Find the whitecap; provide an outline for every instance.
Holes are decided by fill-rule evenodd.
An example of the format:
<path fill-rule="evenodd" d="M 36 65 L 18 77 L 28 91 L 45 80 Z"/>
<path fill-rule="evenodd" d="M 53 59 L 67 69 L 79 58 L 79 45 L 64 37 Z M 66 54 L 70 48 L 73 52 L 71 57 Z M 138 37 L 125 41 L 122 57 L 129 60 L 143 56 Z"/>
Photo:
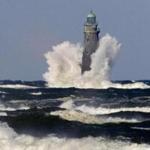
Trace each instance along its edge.
<path fill-rule="evenodd" d="M 93 138 L 95 137 L 88 137 L 77 139 L 79 138 L 73 139 L 75 138 L 68 139 L 70 138 L 64 138 L 58 137 L 54 135 L 50 135 L 46 137 L 40 138 L 38 138 L 31 136 L 23 134 L 18 134 L 11 128 L 5 123 L 0 123 L 0 150 L 11 150 L 9 149 L 18 150 L 117 150 L 148 150 L 150 149 L 148 144 L 140 144 L 128 142 L 126 141 L 112 140 L 105 138 L 99 137 Z"/>
<path fill-rule="evenodd" d="M 38 88 L 36 87 L 27 85 L 17 84 L 3 84 L 5 85 L 0 85 L 0 88 L 8 88 L 21 89 L 34 88 Z"/>

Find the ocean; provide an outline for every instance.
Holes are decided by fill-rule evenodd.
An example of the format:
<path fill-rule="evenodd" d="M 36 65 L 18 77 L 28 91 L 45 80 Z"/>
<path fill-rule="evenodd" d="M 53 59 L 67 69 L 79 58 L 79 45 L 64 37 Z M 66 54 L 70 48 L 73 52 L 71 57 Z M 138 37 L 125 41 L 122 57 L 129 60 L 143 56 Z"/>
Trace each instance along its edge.
<path fill-rule="evenodd" d="M 123 88 L 111 87 L 102 89 L 84 88 L 53 88 L 48 87 L 45 81 L 16 81 L 6 80 L 4 81 L 0 81 L 0 150 L 11 150 L 9 149 L 18 150 L 117 150 L 150 150 L 150 81 L 113 81 L 113 85 L 118 84 L 126 87 Z M 135 84 L 142 85 L 146 85 L 144 86 L 134 87 Z"/>

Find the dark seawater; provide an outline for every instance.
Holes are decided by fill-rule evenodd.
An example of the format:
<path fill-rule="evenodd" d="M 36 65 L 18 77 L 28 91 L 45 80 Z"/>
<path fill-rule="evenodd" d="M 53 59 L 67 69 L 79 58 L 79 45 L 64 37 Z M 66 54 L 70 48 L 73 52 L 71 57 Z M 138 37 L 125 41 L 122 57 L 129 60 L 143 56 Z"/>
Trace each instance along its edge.
<path fill-rule="evenodd" d="M 150 149 L 150 88 L 140 89 L 117 89 L 113 88 L 105 89 L 87 89 L 65 88 L 47 88 L 45 81 L 36 81 L 32 82 L 28 81 L 11 81 L 0 81 L 0 150 L 10 149 L 19 150 L 23 149 L 38 150 L 52 150 L 50 149 L 69 150 L 73 149 L 100 150 L 112 149 L 146 150 Z M 114 83 L 127 84 L 132 84 L 132 81 L 114 81 Z M 138 81 L 146 84 L 150 86 L 150 81 Z"/>

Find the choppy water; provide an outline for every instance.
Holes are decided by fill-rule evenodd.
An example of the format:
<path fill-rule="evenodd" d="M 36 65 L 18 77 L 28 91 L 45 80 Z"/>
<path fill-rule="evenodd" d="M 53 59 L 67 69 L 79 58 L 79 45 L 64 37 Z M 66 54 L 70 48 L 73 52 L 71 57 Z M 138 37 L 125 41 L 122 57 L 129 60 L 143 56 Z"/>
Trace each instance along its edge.
<path fill-rule="evenodd" d="M 43 81 L 30 82 L 16 81 L 0 81 L 0 150 L 9 150 L 7 149 L 21 150 L 25 149 L 30 150 L 72 150 L 76 149 L 81 150 L 148 150 L 150 149 L 150 88 L 136 88 L 121 89 L 117 88 L 97 89 L 87 89 L 65 88 L 48 88 Z M 137 83 L 130 81 L 119 81 L 116 83 L 131 85 Z M 137 81 L 148 85 L 150 85 L 150 81 Z"/>

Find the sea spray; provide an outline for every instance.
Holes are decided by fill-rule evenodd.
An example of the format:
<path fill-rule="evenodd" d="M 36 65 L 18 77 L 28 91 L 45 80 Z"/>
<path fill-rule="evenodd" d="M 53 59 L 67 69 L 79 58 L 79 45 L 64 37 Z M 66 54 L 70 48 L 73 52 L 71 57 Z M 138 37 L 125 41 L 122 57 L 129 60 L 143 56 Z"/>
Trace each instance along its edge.
<path fill-rule="evenodd" d="M 135 89 L 139 88 L 141 89 L 150 88 L 150 86 L 141 82 L 135 82 L 128 84 L 112 83 L 111 80 L 111 70 L 113 65 L 120 50 L 121 44 L 115 39 L 117 38 L 112 37 L 108 34 L 105 35 L 105 36 L 101 38 L 99 42 L 99 46 L 95 53 L 92 54 L 91 59 L 92 57 L 91 70 L 87 71 L 82 74 L 81 71 L 83 48 L 80 44 L 75 44 L 71 43 L 68 41 L 66 41 L 56 46 L 53 46 L 52 50 L 45 54 L 48 66 L 48 70 L 47 72 L 43 74 L 43 78 L 47 81 L 47 85 L 50 87 L 59 87 L 64 88 L 71 87 L 82 88 L 105 89 L 110 88 L 131 89 Z"/>
<path fill-rule="evenodd" d="M 104 85 L 109 83 L 110 79 L 110 74 L 111 68 L 120 48 L 120 45 L 116 39 L 112 37 L 108 34 L 105 35 L 105 36 L 101 38 L 99 46 L 97 50 L 91 57 L 92 57 L 91 70 L 86 72 L 82 75 L 81 72 L 81 67 L 82 63 L 81 60 L 83 51 L 83 47 L 80 46 L 80 44 L 73 44 L 69 42 L 64 42 L 58 45 L 53 47 L 53 50 L 45 54 L 46 59 L 49 66 L 48 68 L 48 72 L 47 72 L 43 75 L 44 79 L 48 82 L 48 86 L 53 87 L 67 87 L 88 88 L 102 88 Z"/>
<path fill-rule="evenodd" d="M 82 54 L 83 48 L 78 44 L 73 44 L 67 41 L 53 47 L 53 50 L 45 54 L 46 59 L 49 66 L 48 68 L 48 72 L 47 72 L 43 75 L 45 80 L 47 81 L 49 86 L 52 87 L 71 87 L 75 86 L 77 78 L 79 78 L 81 74 L 81 67 L 80 69 Z"/>

